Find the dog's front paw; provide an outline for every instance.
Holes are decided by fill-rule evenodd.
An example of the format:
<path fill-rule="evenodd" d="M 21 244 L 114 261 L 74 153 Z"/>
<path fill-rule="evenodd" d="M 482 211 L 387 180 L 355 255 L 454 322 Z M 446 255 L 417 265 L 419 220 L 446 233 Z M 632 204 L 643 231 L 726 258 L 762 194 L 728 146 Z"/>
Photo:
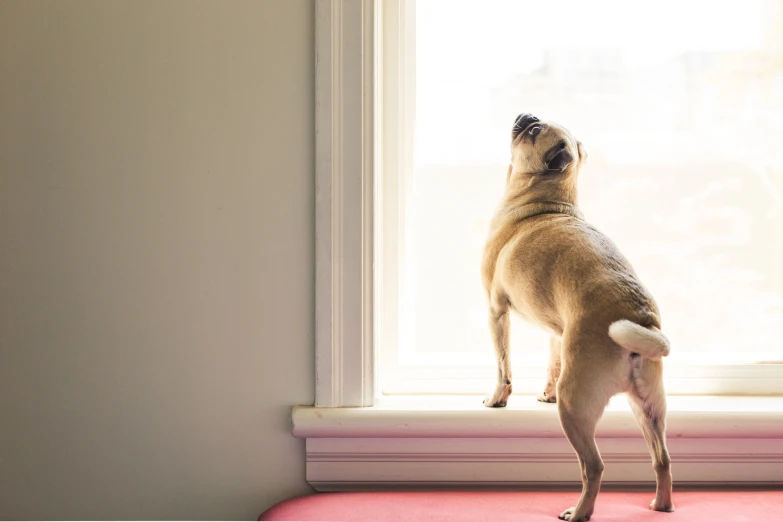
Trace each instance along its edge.
<path fill-rule="evenodd" d="M 512 387 L 510 383 L 506 384 L 498 384 L 493 392 L 488 395 L 483 401 L 484 406 L 493 408 L 504 407 L 507 405 L 508 398 L 512 391 Z"/>
<path fill-rule="evenodd" d="M 590 520 L 591 514 L 587 514 L 581 515 L 576 513 L 576 507 L 570 507 L 564 511 L 559 515 L 559 519 L 564 520 L 571 522 L 585 522 Z"/>
<path fill-rule="evenodd" d="M 668 503 L 661 503 L 659 507 L 657 499 L 653 499 L 650 504 L 650 509 L 655 511 L 668 512 L 673 512 L 675 509 L 673 504 L 670 500 Z"/>
<path fill-rule="evenodd" d="M 556 396 L 553 392 L 550 396 L 550 394 L 546 389 L 545 391 L 538 395 L 537 398 L 538 401 L 548 403 L 556 403 Z"/>
<path fill-rule="evenodd" d="M 557 402 L 556 396 L 557 392 L 557 388 L 556 381 L 548 380 L 545 386 L 544 390 L 541 394 L 537 396 L 537 400 L 541 402 L 553 403 Z"/>

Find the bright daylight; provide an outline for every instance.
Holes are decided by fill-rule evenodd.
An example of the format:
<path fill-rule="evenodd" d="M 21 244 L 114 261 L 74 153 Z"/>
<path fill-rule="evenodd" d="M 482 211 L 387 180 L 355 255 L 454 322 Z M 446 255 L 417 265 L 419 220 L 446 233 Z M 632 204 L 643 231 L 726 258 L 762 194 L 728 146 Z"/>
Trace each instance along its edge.
<path fill-rule="evenodd" d="M 469 376 L 490 376 L 494 363 L 479 269 L 490 222 L 502 195 L 509 158 L 510 132 L 514 117 L 523 111 L 564 125 L 585 145 L 589 158 L 579 177 L 579 204 L 587 219 L 615 241 L 659 303 L 664 329 L 673 346 L 667 365 L 783 363 L 783 91 L 783 3 L 776 1 L 715 2 L 669 0 L 642 4 L 617 1 L 547 3 L 517 0 L 484 2 L 428 0 L 415 3 L 415 135 L 412 183 L 407 192 L 405 287 L 401 308 L 406 311 L 399 362 L 435 377 L 443 366 L 469 368 Z M 546 365 L 548 335 L 512 317 L 511 340 L 513 366 Z"/>

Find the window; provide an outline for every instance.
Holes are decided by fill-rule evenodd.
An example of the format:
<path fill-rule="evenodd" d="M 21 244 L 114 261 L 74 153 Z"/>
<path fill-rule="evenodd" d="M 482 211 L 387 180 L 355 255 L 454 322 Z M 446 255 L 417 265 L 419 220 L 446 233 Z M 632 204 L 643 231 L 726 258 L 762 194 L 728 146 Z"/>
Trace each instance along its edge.
<path fill-rule="evenodd" d="M 478 3 L 471 0 L 409 0 L 398 10 L 385 6 L 393 38 L 384 38 L 384 113 L 383 243 L 385 278 L 382 282 L 384 322 L 380 379 L 383 393 L 485 393 L 493 383 L 495 362 L 486 320 L 487 309 L 478 271 L 490 221 L 503 193 L 511 125 L 516 114 L 525 111 L 564 124 L 585 144 L 590 157 L 579 178 L 580 206 L 589 221 L 614 239 L 658 301 L 673 350 L 666 362 L 669 394 L 783 393 L 783 149 L 778 145 L 783 135 L 783 1 L 720 2 L 668 0 L 641 5 L 613 0 L 549 2 L 504 0 Z M 543 386 L 549 337 L 534 327 L 512 317 L 512 358 L 516 392 L 535 393 Z"/>
<path fill-rule="evenodd" d="M 581 179 L 581 205 L 588 218 L 617 241 L 660 303 L 675 352 L 667 361 L 669 447 L 675 466 L 676 488 L 695 483 L 738 484 L 780 482 L 783 459 L 783 377 L 780 370 L 781 287 L 780 210 L 781 63 L 782 47 L 766 37 L 781 21 L 781 2 L 753 2 L 737 7 L 682 0 L 674 17 L 672 2 L 656 2 L 639 12 L 620 2 L 558 3 L 557 17 L 545 2 L 429 0 L 316 0 L 316 405 L 293 408 L 293 435 L 306 439 L 307 481 L 319 491 L 425 486 L 558 487 L 578 484 L 578 468 L 553 407 L 518 392 L 538 392 L 544 378 L 545 335 L 514 322 L 515 399 L 503 410 L 481 407 L 479 398 L 458 394 L 486 392 L 493 366 L 477 265 L 488 222 L 502 193 L 511 121 L 523 109 L 566 124 L 587 146 L 591 157 Z M 612 401 L 598 426 L 597 439 L 606 466 L 603 485 L 644 486 L 653 482 L 648 450 L 624 400 Z M 432 256 L 453 260 L 448 266 L 434 265 Z M 688 288 L 711 293 L 696 301 Z M 555 46 L 545 28 L 557 25 Z M 701 320 L 677 323 L 680 313 Z M 618 38 L 624 42 L 623 53 L 611 49 Z M 730 18 L 732 30 L 715 36 Z"/>

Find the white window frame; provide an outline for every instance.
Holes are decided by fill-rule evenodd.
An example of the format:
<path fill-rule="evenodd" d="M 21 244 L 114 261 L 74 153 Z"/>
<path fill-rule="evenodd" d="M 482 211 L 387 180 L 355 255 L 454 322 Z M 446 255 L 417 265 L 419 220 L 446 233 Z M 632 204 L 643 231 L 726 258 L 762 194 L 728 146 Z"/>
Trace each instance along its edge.
<path fill-rule="evenodd" d="M 293 435 L 306 439 L 307 481 L 319 491 L 350 490 L 417 486 L 561 487 L 578 485 L 578 470 L 573 451 L 561 432 L 555 409 L 530 400 L 504 410 L 491 410 L 450 398 L 399 397 L 379 400 L 375 347 L 384 342 L 387 329 L 372 312 L 385 306 L 380 293 L 373 293 L 376 274 L 383 274 L 384 255 L 373 241 L 379 234 L 388 233 L 373 216 L 383 210 L 384 198 L 374 187 L 388 183 L 381 175 L 384 158 L 376 136 L 383 135 L 382 120 L 375 115 L 382 80 L 380 69 L 383 13 L 401 16 L 397 0 L 316 0 L 316 405 L 293 408 Z M 671 397 L 669 406 L 668 435 L 677 484 L 710 484 L 753 485 L 783 482 L 783 397 Z M 632 414 L 625 407 L 610 407 L 599 425 L 598 440 L 606 463 L 605 486 L 653 486 L 654 479 L 647 450 Z M 396 140 L 397 151 L 404 150 L 404 140 Z"/>
<path fill-rule="evenodd" d="M 375 69 L 375 13 L 373 0 L 317 0 L 316 5 L 316 323 L 316 407 L 372 406 L 375 398 L 375 374 L 373 308 L 374 175 L 376 167 L 374 103 Z"/>

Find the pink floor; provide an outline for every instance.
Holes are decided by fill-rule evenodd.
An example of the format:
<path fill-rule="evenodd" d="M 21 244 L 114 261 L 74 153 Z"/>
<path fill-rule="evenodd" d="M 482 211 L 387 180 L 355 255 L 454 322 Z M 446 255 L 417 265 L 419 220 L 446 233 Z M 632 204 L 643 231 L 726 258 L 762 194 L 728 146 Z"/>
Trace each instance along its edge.
<path fill-rule="evenodd" d="M 578 493 L 568 492 L 378 492 L 374 493 L 324 493 L 285 501 L 269 509 L 258 518 L 263 521 L 381 521 L 440 522 L 475 521 L 554 522 L 562 510 L 576 504 Z M 675 513 L 650 512 L 647 507 L 653 496 L 651 493 L 601 492 L 591 522 L 634 521 L 679 522 L 692 521 L 741 522 L 759 521 L 783 522 L 783 491 L 749 492 L 674 492 Z"/>

